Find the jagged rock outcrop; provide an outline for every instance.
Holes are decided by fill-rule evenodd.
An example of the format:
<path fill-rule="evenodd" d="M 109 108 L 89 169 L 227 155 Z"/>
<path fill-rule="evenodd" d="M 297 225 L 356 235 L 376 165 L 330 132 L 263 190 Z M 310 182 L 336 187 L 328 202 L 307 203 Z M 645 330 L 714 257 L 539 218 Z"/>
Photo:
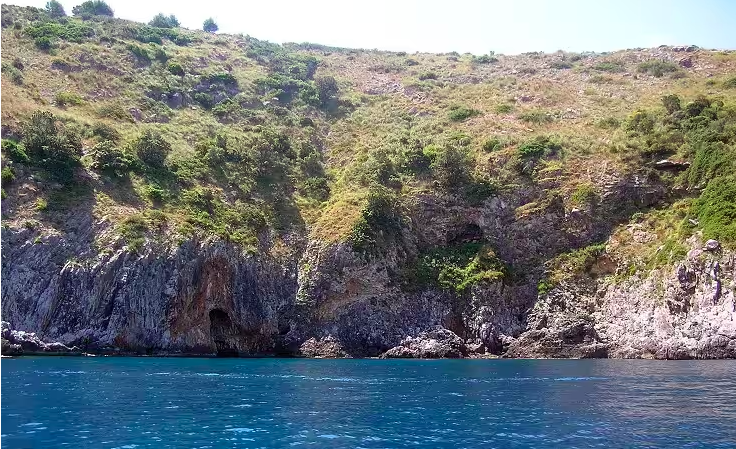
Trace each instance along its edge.
<path fill-rule="evenodd" d="M 590 280 L 563 285 L 538 302 L 529 317 L 529 329 L 511 344 L 507 355 L 515 357 L 588 357 L 686 359 L 736 358 L 736 303 L 734 296 L 736 285 L 735 254 L 731 252 L 703 251 L 718 246 L 712 242 L 704 245 L 696 236 L 689 240 L 691 248 L 686 259 L 676 266 L 658 269 L 645 276 L 631 278 L 618 283 L 611 283 L 608 279 Z"/>
<path fill-rule="evenodd" d="M 223 242 L 205 242 L 189 241 L 173 246 L 149 244 L 136 253 L 120 246 L 86 259 L 79 258 L 84 244 L 55 236 L 39 243 L 33 241 L 29 230 L 3 229 L 2 300 L 3 317 L 13 328 L 31 330 L 44 337 L 92 349 L 116 348 L 124 351 L 147 352 L 158 350 L 205 354 L 219 351 L 252 354 L 264 354 L 278 351 L 279 336 L 289 332 L 289 315 L 281 312 L 292 303 L 296 292 L 295 262 L 285 263 L 245 254 L 239 247 Z M 95 235 L 91 227 L 79 229 L 81 235 Z"/>
<path fill-rule="evenodd" d="M 464 341 L 453 332 L 441 327 L 424 331 L 415 337 L 407 337 L 397 346 L 390 349 L 381 355 L 381 358 L 461 358 L 465 356 L 467 352 Z"/>
<path fill-rule="evenodd" d="M 72 220 L 67 232 L 38 237 L 33 229 L 3 228 L 2 312 L 10 327 L 36 333 L 40 338 L 77 346 L 86 351 L 165 354 L 286 355 L 313 357 L 471 357 L 490 353 L 515 357 L 610 357 L 707 358 L 734 357 L 734 258 L 716 243 L 691 242 L 694 248 L 687 260 L 673 272 L 655 270 L 651 275 L 615 283 L 592 279 L 564 284 L 538 300 L 537 289 L 545 260 L 610 232 L 612 224 L 600 217 L 615 217 L 623 208 L 650 205 L 662 199 L 662 189 L 641 178 L 608 178 L 596 210 L 567 211 L 554 201 L 539 206 L 532 215 L 518 213 L 536 193 L 499 195 L 474 208 L 448 198 L 418 197 L 402 236 L 379 256 L 364 257 L 346 243 L 326 244 L 317 240 L 280 258 L 244 252 L 239 246 L 221 240 L 149 241 L 135 252 L 116 240 L 103 252 L 96 251 L 94 240 L 108 233 L 110 225 L 79 214 Z M 399 280 L 402 268 L 424 248 L 471 241 L 490 242 L 501 259 L 517 270 L 516 278 L 478 283 L 461 296 L 430 288 L 419 291 L 404 291 Z M 601 271 L 615 273 L 615 261 L 608 259 Z"/>
<path fill-rule="evenodd" d="M 70 347 L 58 342 L 43 342 L 35 333 L 15 330 L 11 330 L 8 322 L 2 321 L 2 355 L 32 355 L 36 354 L 55 355 L 70 355 L 81 354 L 81 349 L 75 346 Z"/>

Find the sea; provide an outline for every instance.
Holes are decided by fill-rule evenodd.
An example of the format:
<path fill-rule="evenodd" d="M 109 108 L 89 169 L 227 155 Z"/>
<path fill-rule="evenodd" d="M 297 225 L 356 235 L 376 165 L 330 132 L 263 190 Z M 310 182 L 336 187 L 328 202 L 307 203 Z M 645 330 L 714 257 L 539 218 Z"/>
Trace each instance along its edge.
<path fill-rule="evenodd" d="M 736 448 L 736 361 L 561 360 L 468 360 L 284 359 L 101 357 L 20 357 L 1 360 L 0 445 L 5 448 L 512 448 Z"/>

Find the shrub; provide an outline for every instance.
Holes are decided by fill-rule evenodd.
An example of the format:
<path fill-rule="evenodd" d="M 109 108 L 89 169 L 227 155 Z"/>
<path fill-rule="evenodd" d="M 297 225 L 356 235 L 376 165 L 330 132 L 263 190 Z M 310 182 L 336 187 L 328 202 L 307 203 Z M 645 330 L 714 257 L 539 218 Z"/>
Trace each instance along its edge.
<path fill-rule="evenodd" d="M 2 142 L 2 150 L 7 156 L 11 160 L 15 162 L 23 163 L 27 163 L 31 160 L 27 154 L 23 145 L 11 140 L 3 139 Z"/>
<path fill-rule="evenodd" d="M 136 44 L 132 43 L 128 44 L 126 48 L 141 61 L 146 61 L 150 62 L 152 58 L 150 54 L 148 53 L 148 49 Z"/>
<path fill-rule="evenodd" d="M 671 62 L 660 60 L 651 60 L 640 63 L 637 67 L 637 71 L 640 73 L 647 73 L 652 75 L 656 77 L 662 77 L 666 73 L 670 73 L 678 71 L 678 66 Z"/>
<path fill-rule="evenodd" d="M 149 227 L 149 224 L 142 215 L 134 215 L 124 218 L 118 227 L 118 231 L 125 241 L 129 249 L 134 252 L 138 252 L 145 243 L 145 239 L 146 233 Z"/>
<path fill-rule="evenodd" d="M 429 171 L 432 160 L 421 148 L 410 147 L 408 148 L 404 148 L 402 152 L 401 163 L 401 172 L 418 175 Z"/>
<path fill-rule="evenodd" d="M 167 195 L 165 190 L 159 186 L 155 184 L 152 184 L 145 186 L 143 190 L 143 194 L 150 200 L 155 203 L 161 203 L 165 199 Z"/>
<path fill-rule="evenodd" d="M 734 151 L 729 151 L 729 148 L 722 142 L 697 142 L 692 163 L 687 173 L 688 184 L 693 187 L 702 186 L 710 180 L 716 178 L 721 178 L 733 172 L 736 167 L 734 160 Z"/>
<path fill-rule="evenodd" d="M 463 197 L 470 205 L 477 206 L 479 205 L 488 198 L 498 193 L 499 189 L 499 185 L 493 181 L 485 179 L 481 179 L 473 177 L 473 178 L 469 180 L 463 191 Z"/>
<path fill-rule="evenodd" d="M 135 121 L 133 117 L 130 112 L 121 105 L 116 103 L 113 103 L 104 105 L 98 109 L 98 115 L 102 118 L 108 118 L 120 121 L 134 122 Z"/>
<path fill-rule="evenodd" d="M 605 61 L 595 65 L 592 67 L 594 70 L 607 72 L 612 73 L 622 72 L 626 69 L 623 63 L 619 61 Z"/>
<path fill-rule="evenodd" d="M 645 111 L 638 111 L 629 116 L 625 126 L 628 131 L 633 131 L 638 132 L 644 134 L 648 134 L 652 132 L 654 128 L 655 122 L 654 118 L 650 114 Z"/>
<path fill-rule="evenodd" d="M 134 29 L 133 38 L 142 43 L 153 43 L 161 45 L 165 37 L 173 40 L 179 35 L 175 30 L 158 28 L 146 25 L 142 25 Z"/>
<path fill-rule="evenodd" d="M 561 145 L 544 136 L 538 136 L 522 144 L 518 149 L 518 153 L 521 158 L 528 159 L 536 159 L 545 156 L 556 154 L 562 147 Z"/>
<path fill-rule="evenodd" d="M 24 81 L 23 72 L 22 74 L 21 69 L 19 69 L 13 65 L 8 64 L 3 61 L 2 66 L 2 73 L 6 74 L 10 77 L 12 82 L 17 85 L 22 85 Z"/>
<path fill-rule="evenodd" d="M 366 206 L 361 211 L 360 217 L 354 226 L 348 239 L 355 251 L 367 255 L 374 254 L 381 248 L 395 241 L 400 235 L 403 220 L 398 207 L 398 197 L 390 190 L 381 186 L 373 186 L 369 192 Z"/>
<path fill-rule="evenodd" d="M 328 199 L 330 192 L 329 184 L 327 179 L 323 177 L 312 177 L 304 179 L 304 180 L 300 188 L 301 193 L 305 196 L 317 199 L 317 200 L 324 201 Z"/>
<path fill-rule="evenodd" d="M 158 13 L 149 23 L 149 25 L 154 27 L 161 28 L 175 28 L 181 26 L 178 20 L 173 14 L 168 17 L 161 13 Z"/>
<path fill-rule="evenodd" d="M 482 149 L 486 152 L 490 152 L 497 151 L 502 149 L 506 146 L 506 142 L 503 141 L 498 138 L 494 137 L 488 139 L 484 141 L 482 145 Z"/>
<path fill-rule="evenodd" d="M 42 198 L 38 198 L 36 202 L 35 209 L 40 212 L 46 211 L 48 208 L 48 202 L 46 199 Z"/>
<path fill-rule="evenodd" d="M 113 17 L 114 13 L 108 4 L 101 0 L 88 0 L 77 6 L 72 9 L 73 14 L 85 17 L 92 16 L 104 16 Z"/>
<path fill-rule="evenodd" d="M 526 112 L 519 115 L 518 118 L 523 121 L 535 124 L 541 124 L 550 123 L 554 121 L 553 115 L 548 112 L 540 110 L 533 110 Z"/>
<path fill-rule="evenodd" d="M 677 95 L 672 94 L 666 95 L 661 98 L 663 105 L 669 114 L 672 114 L 677 111 L 681 110 L 681 103 L 680 99 Z"/>
<path fill-rule="evenodd" d="M 723 82 L 723 87 L 731 89 L 736 88 L 736 77 L 732 77 Z"/>
<path fill-rule="evenodd" d="M 619 127 L 620 125 L 620 120 L 614 117 L 608 117 L 603 119 L 602 119 L 597 122 L 597 126 L 600 128 L 607 129 L 615 129 Z"/>
<path fill-rule="evenodd" d="M 473 61 L 480 64 L 488 64 L 497 62 L 498 60 L 495 56 L 491 55 L 482 55 L 478 57 L 474 57 Z"/>
<path fill-rule="evenodd" d="M 596 75 L 589 77 L 588 82 L 596 84 L 608 84 L 613 83 L 615 82 L 614 78 L 610 77 L 611 76 L 597 75 Z"/>
<path fill-rule="evenodd" d="M 700 115 L 711 106 L 711 101 L 705 97 L 701 96 L 690 102 L 686 105 L 684 109 L 687 117 L 695 117 Z"/>
<path fill-rule="evenodd" d="M 50 17 L 55 18 L 65 17 L 66 13 L 64 9 L 62 4 L 55 0 L 51 0 L 46 3 L 45 8 L 46 12 Z"/>
<path fill-rule="evenodd" d="M 455 121 L 463 121 L 467 119 L 481 114 L 481 112 L 477 110 L 463 106 L 456 106 L 451 106 L 448 116 L 450 120 Z"/>
<path fill-rule="evenodd" d="M 168 64 L 168 70 L 171 74 L 179 76 L 184 76 L 185 73 L 183 68 L 180 63 L 174 62 Z"/>
<path fill-rule="evenodd" d="M 53 39 L 59 39 L 78 43 L 83 41 L 87 38 L 94 36 L 94 29 L 88 25 L 73 21 L 58 22 L 52 21 L 46 21 L 27 27 L 24 31 L 25 34 L 37 40 L 44 37 L 48 38 L 50 42 Z"/>
<path fill-rule="evenodd" d="M 49 37 L 46 36 L 37 37 L 34 41 L 35 46 L 39 49 L 43 51 L 48 51 L 52 49 L 54 45 L 52 41 Z"/>
<path fill-rule="evenodd" d="M 60 128 L 53 114 L 46 111 L 35 111 L 29 121 L 23 125 L 22 142 L 31 162 L 36 164 L 46 169 L 51 177 L 64 182 L 70 181 L 74 168 L 78 166 L 82 150 L 82 144 L 80 136 L 69 128 Z"/>
<path fill-rule="evenodd" d="M 509 113 L 513 111 L 513 106 L 509 104 L 498 104 L 494 109 L 496 113 L 501 114 L 505 114 Z"/>
<path fill-rule="evenodd" d="M 91 156 L 93 161 L 91 167 L 95 170 L 113 175 L 119 177 L 126 176 L 133 166 L 134 160 L 132 156 L 121 150 L 115 147 L 112 141 L 106 140 L 95 145 L 90 151 Z"/>
<path fill-rule="evenodd" d="M 550 68 L 557 69 L 570 69 L 574 66 L 571 62 L 566 61 L 562 60 L 564 61 L 556 61 L 550 64 Z"/>
<path fill-rule="evenodd" d="M 63 107 L 69 105 L 80 105 L 84 102 L 78 94 L 70 92 L 58 92 L 55 97 L 55 102 L 59 107 Z"/>
<path fill-rule="evenodd" d="M 337 83 L 334 77 L 330 76 L 326 76 L 322 77 L 315 78 L 315 83 L 320 103 L 320 104 L 324 106 L 328 104 L 332 99 L 337 97 L 339 90 Z"/>
<path fill-rule="evenodd" d="M 595 244 L 557 256 L 546 264 L 546 278 L 539 282 L 539 293 L 544 294 L 556 286 L 562 281 L 568 278 L 580 276 L 588 272 L 596 262 L 605 252 L 606 248 L 606 244 Z"/>
<path fill-rule="evenodd" d="M 431 166 L 434 176 L 440 186 L 448 190 L 455 190 L 466 184 L 469 180 L 473 162 L 470 155 L 465 149 L 454 146 L 449 146 L 436 153 L 432 161 Z"/>
<path fill-rule="evenodd" d="M 202 77 L 203 81 L 206 81 L 212 84 L 218 83 L 226 85 L 237 85 L 237 80 L 232 74 L 225 72 L 221 72 L 217 73 L 213 73 Z"/>
<path fill-rule="evenodd" d="M 2 168 L 1 177 L 1 183 L 2 187 L 6 187 L 9 184 L 15 179 L 15 175 L 13 169 L 7 166 Z"/>
<path fill-rule="evenodd" d="M 114 128 L 104 123 L 98 122 L 92 126 L 91 131 L 92 136 L 97 137 L 103 141 L 107 140 L 113 142 L 118 142 L 121 138 L 120 133 Z"/>
<path fill-rule="evenodd" d="M 489 246 L 475 242 L 469 242 L 443 247 L 435 248 L 422 253 L 418 256 L 417 261 L 402 273 L 402 287 L 412 290 L 427 288 L 437 288 L 460 295 L 465 293 L 474 285 L 484 282 L 493 282 L 503 279 L 508 271 L 504 263 L 500 260 Z"/>
<path fill-rule="evenodd" d="M 418 75 L 418 79 L 421 80 L 434 80 L 438 78 L 438 76 L 435 72 L 429 71 L 427 72 L 423 72 Z"/>
<path fill-rule="evenodd" d="M 589 183 L 583 183 L 578 186 L 572 194 L 570 198 L 573 204 L 580 206 L 587 207 L 591 206 L 597 202 L 598 198 L 598 194 L 595 186 Z"/>
<path fill-rule="evenodd" d="M 147 129 L 132 144 L 133 151 L 135 152 L 142 162 L 152 167 L 162 167 L 167 157 L 171 150 L 171 146 L 169 142 L 165 140 L 159 132 L 151 129 Z"/>
<path fill-rule="evenodd" d="M 702 194 L 694 204 L 693 211 L 698 218 L 700 226 L 702 226 L 704 239 L 711 238 L 720 240 L 726 243 L 736 243 L 736 176 L 728 175 L 711 180 Z"/>
<path fill-rule="evenodd" d="M 207 32 L 214 33 L 218 31 L 218 26 L 214 21 L 212 18 L 207 18 L 203 23 L 203 30 Z"/>

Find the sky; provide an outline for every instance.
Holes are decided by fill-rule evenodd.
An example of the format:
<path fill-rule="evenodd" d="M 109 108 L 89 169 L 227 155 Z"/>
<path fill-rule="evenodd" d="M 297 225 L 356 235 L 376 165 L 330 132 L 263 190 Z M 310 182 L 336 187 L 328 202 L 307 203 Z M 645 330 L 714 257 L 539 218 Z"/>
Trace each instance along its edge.
<path fill-rule="evenodd" d="M 530 51 L 611 51 L 630 48 L 693 44 L 706 48 L 736 49 L 736 31 L 732 22 L 736 17 L 736 0 L 443 0 L 372 0 L 368 1 L 292 0 L 227 1 L 223 0 L 186 1 L 182 0 L 107 0 L 117 17 L 146 23 L 157 13 L 174 14 L 185 28 L 201 28 L 204 18 L 213 17 L 222 33 L 241 33 L 272 42 L 312 42 L 331 46 L 413 52 L 458 52 L 515 54 Z M 43 7 L 46 0 L 4 0 L 8 3 Z M 61 0 L 68 14 L 81 0 Z"/>

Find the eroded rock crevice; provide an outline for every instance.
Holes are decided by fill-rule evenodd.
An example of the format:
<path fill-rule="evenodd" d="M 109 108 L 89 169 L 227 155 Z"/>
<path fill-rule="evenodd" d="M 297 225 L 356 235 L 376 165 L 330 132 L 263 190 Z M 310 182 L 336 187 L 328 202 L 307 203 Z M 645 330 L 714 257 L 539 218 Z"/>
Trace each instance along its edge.
<path fill-rule="evenodd" d="M 214 346 L 215 352 L 218 357 L 236 357 L 239 355 L 236 338 L 238 333 L 238 329 L 229 316 L 225 311 L 218 309 L 214 309 L 209 312 L 210 328 L 210 333 Z"/>

